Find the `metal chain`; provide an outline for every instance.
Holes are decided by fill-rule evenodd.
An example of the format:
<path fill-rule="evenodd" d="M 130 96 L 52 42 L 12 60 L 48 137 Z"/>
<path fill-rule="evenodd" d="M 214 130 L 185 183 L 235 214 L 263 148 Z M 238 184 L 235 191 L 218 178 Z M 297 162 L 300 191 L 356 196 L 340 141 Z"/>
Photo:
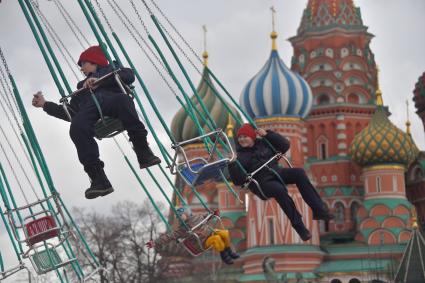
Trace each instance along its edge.
<path fill-rule="evenodd" d="M 0 83 L 2 87 L 4 95 L 5 95 L 6 104 L 11 111 L 13 111 L 13 106 L 11 100 L 9 96 L 10 92 L 9 85 L 7 82 L 7 78 L 6 80 L 5 75 L 3 72 L 3 70 L 4 69 L 0 68 Z"/>
<path fill-rule="evenodd" d="M 21 124 L 18 120 L 18 118 L 14 111 L 13 107 L 10 107 L 8 112 L 5 107 L 4 105 L 7 105 L 7 101 L 6 103 L 1 103 L 1 106 L 3 110 L 14 133 L 27 160 L 31 167 L 32 169 L 32 163 L 30 159 L 29 154 L 26 149 L 21 139 L 12 122 L 12 120 L 9 115 L 9 112 L 12 114 L 13 117 L 18 128 L 20 133 L 24 134 L 24 131 Z M 9 69 L 4 55 L 0 47 L 0 55 L 2 59 L 4 68 L 10 79 L 11 75 L 11 74 Z M 9 88 L 8 89 L 10 93 L 9 94 L 14 102 L 18 112 L 21 119 L 21 121 L 23 121 L 21 112 L 13 95 L 10 88 Z M 8 98 L 7 97 L 8 93 L 4 93 L 2 96 L 0 92 L 0 97 L 4 100 L 1 102 L 5 102 L 4 97 Z M 1 66 L 0 65 L 0 70 L 3 77 L 5 81 L 6 79 L 4 76 Z M 9 86 L 6 80 L 6 85 Z M 2 85 L 2 86 L 4 90 L 4 86 Z"/>
<path fill-rule="evenodd" d="M 2 88 L 4 89 L 6 97 L 7 102 L 9 103 L 9 107 L 14 115 L 15 121 L 16 119 L 17 124 L 19 124 L 18 119 L 14 113 L 15 113 L 14 109 L 10 100 L 12 100 L 15 107 L 21 118 L 22 120 L 22 116 L 21 113 L 14 96 L 9 84 L 8 81 L 11 77 L 11 74 L 9 69 L 3 52 L 0 46 L 0 58 L 1 56 L 3 66 L 5 70 L 6 74 L 4 72 L 2 68 L 2 67 L 0 67 L 1 79 Z M 7 86 L 7 92 L 5 87 L 5 86 Z"/>
<path fill-rule="evenodd" d="M 30 187 L 37 199 L 37 200 L 41 200 L 40 199 L 36 192 L 34 187 L 27 174 L 21 162 L 13 148 L 10 142 L 3 129 L 0 124 L 0 131 L 3 135 L 10 149 L 19 165 Z"/>
<path fill-rule="evenodd" d="M 2 144 L 1 142 L 0 144 L 0 148 L 4 155 L 11 170 L 16 182 L 17 182 L 19 188 L 25 201 L 26 205 L 29 205 L 29 202 L 24 191 L 16 173 L 10 161 Z"/>
<path fill-rule="evenodd" d="M 144 22 L 133 0 L 129 0 L 137 16 L 145 31 L 148 36 L 149 34 L 147 27 Z M 147 7 L 148 11 L 150 11 L 150 14 L 151 12 L 149 8 L 150 7 Z M 144 2 L 145 6 L 147 5 Z"/>
<path fill-rule="evenodd" d="M 201 59 L 194 50 L 191 46 L 185 39 L 178 30 L 172 23 L 162 10 L 161 10 L 157 4 L 154 0 L 150 0 L 157 10 L 158 10 L 161 15 L 171 27 L 179 37 L 190 50 L 191 52 L 194 56 L 201 64 L 202 62 L 202 60 Z M 171 36 L 167 31 L 167 33 L 171 38 Z M 162 28 L 163 26 L 160 22 L 161 26 Z M 164 30 L 166 30 L 165 27 Z"/>
<path fill-rule="evenodd" d="M 74 62 L 73 57 L 70 52 L 65 45 L 56 32 L 53 28 L 48 20 L 42 12 L 38 6 L 34 5 L 34 0 L 30 1 L 32 2 L 35 8 L 35 10 L 41 21 L 45 29 L 55 44 L 62 57 L 65 61 L 65 62 L 75 77 L 78 81 L 82 79 L 76 74 L 78 73 L 75 72 L 75 68 L 76 64 Z"/>
<path fill-rule="evenodd" d="M 15 128 L 9 115 L 9 113 L 4 106 L 3 100 L 1 103 L 0 101 L 1 108 L 2 108 L 4 113 L 5 113 L 9 123 L 15 135 L 15 136 L 19 142 L 20 146 L 24 153 L 28 162 L 31 164 L 32 164 L 30 160 L 29 156 L 22 142 L 20 137 L 19 137 L 18 133 Z M 20 124 L 16 125 L 18 126 L 20 132 L 23 133 L 23 129 L 22 129 Z M 1 98 L 4 96 L 0 95 Z"/>
<path fill-rule="evenodd" d="M 105 21 L 111 31 L 111 32 L 115 32 L 114 31 L 111 24 L 109 20 L 106 16 L 103 9 L 100 5 L 98 1 L 99 0 L 94 0 Z M 95 13 L 96 15 L 96 12 Z"/>
<path fill-rule="evenodd" d="M 16 108 L 19 115 L 21 122 L 22 120 L 22 116 L 19 108 L 16 103 L 16 101 L 10 89 L 8 87 L 9 92 L 7 92 L 5 85 L 9 86 L 3 72 L 2 68 L 0 66 L 0 71 L 1 75 L 0 82 L 4 91 L 2 97 L 4 97 L 5 101 L 4 100 L 6 106 L 8 106 L 10 112 L 11 112 L 16 124 L 21 132 L 23 132 L 23 129 L 21 128 L 21 124 L 10 101 L 8 98 L 10 95 L 14 103 Z M 4 109 L 4 105 L 2 105 L 3 110 Z"/>
<path fill-rule="evenodd" d="M 132 23 L 125 15 L 124 13 L 118 5 L 114 0 L 112 0 L 116 6 L 116 7 L 113 6 L 110 0 L 107 0 L 109 4 L 122 23 L 140 48 L 145 55 L 148 59 L 167 86 L 172 93 L 176 96 L 178 96 L 176 90 L 172 87 L 170 83 L 167 79 L 163 74 L 157 65 L 152 59 L 151 57 L 133 32 L 128 25 L 132 27 L 134 31 L 142 41 L 164 70 L 168 73 L 163 63 L 150 46 L 145 40 L 140 33 Z M 127 23 L 123 20 L 127 20 Z M 123 16 L 118 13 L 120 12 Z"/>
<path fill-rule="evenodd" d="M 57 0 L 53 0 L 54 3 L 61 14 L 63 18 L 66 22 L 71 31 L 74 35 L 77 40 L 80 44 L 83 49 L 87 48 L 90 44 L 89 42 L 73 19 L 68 12 L 64 7 L 61 2 Z M 84 39 L 86 45 L 83 44 L 80 38 L 80 37 Z M 74 28 L 77 30 L 80 36 L 79 37 L 74 29 Z M 74 25 L 74 27 L 71 26 Z"/>

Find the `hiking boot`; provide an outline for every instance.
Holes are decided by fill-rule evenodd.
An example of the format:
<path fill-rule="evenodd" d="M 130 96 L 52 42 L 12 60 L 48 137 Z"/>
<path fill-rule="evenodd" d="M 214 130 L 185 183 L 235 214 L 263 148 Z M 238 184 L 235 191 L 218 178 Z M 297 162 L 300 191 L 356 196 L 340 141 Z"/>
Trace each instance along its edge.
<path fill-rule="evenodd" d="M 103 169 L 103 166 L 99 164 L 100 165 L 94 165 L 85 167 L 85 170 L 89 176 L 91 183 L 90 187 L 85 192 L 85 197 L 88 199 L 92 199 L 112 193 L 114 190 L 105 173 Z"/>
<path fill-rule="evenodd" d="M 303 241 L 307 241 L 311 239 L 312 236 L 309 230 L 302 224 L 303 225 L 299 225 L 293 226 L 293 227 Z"/>
<path fill-rule="evenodd" d="M 133 148 L 136 154 L 140 168 L 141 169 L 142 169 L 156 165 L 160 163 L 161 163 L 161 161 L 158 157 L 154 155 L 146 141 L 145 137 L 144 140 L 140 141 L 132 141 L 133 145 Z"/>
<path fill-rule="evenodd" d="M 234 263 L 232 258 L 229 253 L 225 250 L 224 250 L 220 252 L 220 256 L 222 261 L 227 264 L 230 265 Z"/>
<path fill-rule="evenodd" d="M 227 252 L 232 259 L 237 259 L 241 256 L 239 254 L 235 252 L 229 247 L 227 248 L 223 251 Z"/>

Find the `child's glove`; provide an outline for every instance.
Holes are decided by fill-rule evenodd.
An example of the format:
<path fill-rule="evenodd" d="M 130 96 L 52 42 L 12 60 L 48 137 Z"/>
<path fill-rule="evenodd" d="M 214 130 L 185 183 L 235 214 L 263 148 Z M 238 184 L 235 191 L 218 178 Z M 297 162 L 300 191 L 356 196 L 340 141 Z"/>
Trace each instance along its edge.
<path fill-rule="evenodd" d="M 149 249 L 154 247 L 155 245 L 154 241 L 152 240 L 151 240 L 144 245 L 149 248 Z"/>

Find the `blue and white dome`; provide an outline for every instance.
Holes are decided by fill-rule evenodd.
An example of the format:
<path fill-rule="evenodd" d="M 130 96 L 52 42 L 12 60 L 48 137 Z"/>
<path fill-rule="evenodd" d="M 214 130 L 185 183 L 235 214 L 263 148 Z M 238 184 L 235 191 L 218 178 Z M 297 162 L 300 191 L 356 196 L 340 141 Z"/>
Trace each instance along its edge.
<path fill-rule="evenodd" d="M 288 69 L 278 54 L 275 42 L 276 34 L 272 32 L 273 46 L 270 57 L 263 67 L 247 84 L 244 89 L 240 98 L 240 104 L 245 111 L 253 118 L 269 116 L 285 116 L 298 117 L 302 118 L 306 117 L 310 110 L 312 105 L 313 96 L 310 88 L 306 81 L 298 74 Z"/>

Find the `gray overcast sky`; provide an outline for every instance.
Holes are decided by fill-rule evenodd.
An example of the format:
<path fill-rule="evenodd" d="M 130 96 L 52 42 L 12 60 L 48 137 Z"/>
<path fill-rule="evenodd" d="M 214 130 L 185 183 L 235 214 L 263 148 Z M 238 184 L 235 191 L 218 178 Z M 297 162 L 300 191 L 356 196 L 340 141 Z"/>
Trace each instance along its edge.
<path fill-rule="evenodd" d="M 271 23 L 270 5 L 274 5 L 277 11 L 276 28 L 279 34 L 278 43 L 279 53 L 289 67 L 292 50 L 287 38 L 295 35 L 307 0 L 275 0 L 217 0 L 213 1 L 199 0 L 163 0 L 157 2 L 198 54 L 203 51 L 202 25 L 207 25 L 208 36 L 209 65 L 237 100 L 244 85 L 262 66 L 269 56 Z M 115 193 L 107 197 L 89 201 L 84 198 L 84 191 L 89 182 L 77 159 L 75 150 L 68 134 L 68 124 L 48 116 L 39 109 L 33 109 L 30 104 L 32 93 L 42 90 L 48 100 L 56 101 L 60 98 L 32 34 L 17 1 L 5 0 L 0 5 L 0 42 L 17 83 L 57 187 L 68 206 L 80 206 L 91 207 L 99 211 L 106 210 L 113 204 L 126 199 L 141 202 L 145 197 L 126 165 L 119 151 L 111 140 L 100 142 L 101 156 L 106 163 L 106 171 L 115 188 Z M 424 38 L 423 34 L 425 7 L 425 0 L 359 0 L 354 3 L 360 7 L 365 25 L 369 26 L 369 31 L 376 36 L 372 41 L 371 47 L 381 71 L 380 78 L 384 102 L 393 114 L 390 119 L 400 128 L 405 130 L 406 110 L 404 101 L 408 98 L 413 137 L 421 150 L 425 148 L 424 130 L 412 102 L 414 84 L 425 69 Z M 133 41 L 104 1 L 100 1 L 111 22 L 133 59 L 168 124 L 179 107 L 172 95 L 141 51 Z M 53 25 L 76 61 L 82 49 L 51 1 L 39 0 L 40 8 Z M 96 42 L 76 1 L 62 1 L 88 37 L 92 45 Z M 142 33 L 141 27 L 128 1 L 118 1 L 129 17 Z M 156 40 L 163 45 L 145 10 L 141 9 L 142 17 Z M 154 125 L 166 146 L 171 145 L 157 120 L 153 119 Z M 141 176 L 158 200 L 163 200 L 148 178 L 144 171 Z M 199 75 L 185 62 L 195 84 L 199 82 Z M 61 61 L 72 86 L 77 82 L 65 64 Z M 3 112 L 0 123 L 6 130 L 10 130 Z M 130 158 L 135 161 L 132 151 L 127 144 L 122 143 Z M 7 167 L 3 156 L 0 152 L 0 161 Z M 148 106 L 149 113 L 152 118 L 154 114 Z M 140 1 L 135 1 L 140 9 Z M 185 82 L 185 89 L 190 90 Z M 167 186 L 167 193 L 172 192 Z"/>

